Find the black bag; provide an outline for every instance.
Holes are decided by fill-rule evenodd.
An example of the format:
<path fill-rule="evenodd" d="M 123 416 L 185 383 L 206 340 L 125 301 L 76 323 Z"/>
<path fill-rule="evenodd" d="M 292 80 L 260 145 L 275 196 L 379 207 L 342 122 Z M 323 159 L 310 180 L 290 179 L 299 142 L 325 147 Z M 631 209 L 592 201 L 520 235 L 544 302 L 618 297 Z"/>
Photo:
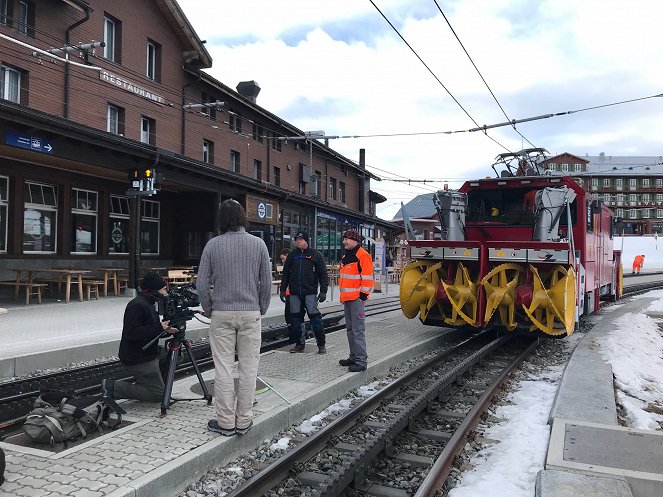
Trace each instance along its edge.
<path fill-rule="evenodd" d="M 111 416 L 112 410 L 100 397 L 82 397 L 78 398 L 70 397 L 65 392 L 54 391 L 41 394 L 35 401 L 33 410 L 29 413 L 23 426 L 24 432 L 35 442 L 53 445 L 57 443 L 63 443 L 80 438 L 85 438 L 93 431 L 102 431 L 102 426 L 114 428 L 120 425 L 122 420 L 121 415 L 117 412 L 115 420 Z"/>

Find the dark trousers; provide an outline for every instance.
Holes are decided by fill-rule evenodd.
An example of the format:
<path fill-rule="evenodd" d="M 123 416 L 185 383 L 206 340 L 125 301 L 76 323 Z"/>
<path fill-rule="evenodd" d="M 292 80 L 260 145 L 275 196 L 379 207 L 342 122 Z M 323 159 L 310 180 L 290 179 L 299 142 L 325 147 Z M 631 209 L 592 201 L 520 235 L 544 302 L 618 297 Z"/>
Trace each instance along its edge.
<path fill-rule="evenodd" d="M 304 313 L 302 312 L 296 315 L 292 315 L 292 323 L 293 333 L 296 340 L 294 343 L 304 346 L 305 342 Z M 321 313 L 309 315 L 311 326 L 316 339 L 317 346 L 324 346 L 326 342 L 323 330 L 324 327 Z"/>
<path fill-rule="evenodd" d="M 124 368 L 128 374 L 134 377 L 134 382 L 124 381 L 115 381 L 113 384 L 113 395 L 115 399 L 134 399 L 149 402 L 161 402 L 164 392 L 165 387 L 161 371 L 159 365 L 159 359 L 155 358 L 154 360 L 136 365 L 124 365 Z"/>
<path fill-rule="evenodd" d="M 300 343 L 300 337 L 305 331 L 303 324 L 304 314 L 300 312 L 301 316 L 299 322 L 299 327 L 295 329 L 292 319 L 292 314 L 290 310 L 290 301 L 289 297 L 286 297 L 284 316 L 285 316 L 285 321 L 288 326 L 289 333 L 289 337 L 288 344 L 296 344 Z"/>

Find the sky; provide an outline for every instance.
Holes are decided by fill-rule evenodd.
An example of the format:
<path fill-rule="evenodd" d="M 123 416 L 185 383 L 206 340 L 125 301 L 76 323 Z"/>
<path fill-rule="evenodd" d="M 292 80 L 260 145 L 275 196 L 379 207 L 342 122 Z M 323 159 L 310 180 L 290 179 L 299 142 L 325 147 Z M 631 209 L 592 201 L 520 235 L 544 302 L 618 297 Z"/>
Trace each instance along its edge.
<path fill-rule="evenodd" d="M 457 189 L 464 181 L 494 174 L 490 167 L 497 154 L 534 146 L 546 148 L 553 155 L 567 151 L 577 155 L 662 155 L 658 134 L 663 98 L 656 98 L 520 124 L 516 127 L 524 138 L 509 126 L 482 132 L 442 134 L 505 121 L 581 109 L 661 94 L 663 41 L 659 33 L 663 17 L 663 3 L 658 0 L 634 0 L 627 5 L 616 0 L 313 0 L 245 0 L 241 1 L 177 0 L 214 60 L 210 74 L 234 89 L 239 81 L 254 80 L 262 87 L 256 103 L 304 131 L 322 130 L 329 136 L 364 136 L 330 140 L 330 146 L 350 159 L 358 161 L 360 147 L 365 149 L 367 167 L 384 181 L 372 181 L 372 188 L 389 199 L 378 207 L 378 216 L 390 220 L 404 201 L 447 185 Z M 425 63 L 425 67 L 383 17 L 378 8 Z M 393 179 L 432 180 L 438 183 L 400 183 Z M 380 134 L 408 136 L 365 137 Z M 473 66 L 463 46 L 482 75 Z"/>

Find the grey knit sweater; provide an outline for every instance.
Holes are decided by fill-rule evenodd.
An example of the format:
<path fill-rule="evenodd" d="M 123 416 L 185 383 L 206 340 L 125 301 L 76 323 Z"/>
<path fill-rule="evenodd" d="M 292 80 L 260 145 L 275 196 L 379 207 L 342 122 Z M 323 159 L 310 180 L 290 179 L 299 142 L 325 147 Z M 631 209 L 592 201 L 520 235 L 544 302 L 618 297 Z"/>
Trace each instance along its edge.
<path fill-rule="evenodd" d="M 248 233 L 242 227 L 241 231 L 225 233 L 210 240 L 206 245 L 202 253 L 196 285 L 201 304 L 207 316 L 211 316 L 212 310 L 225 311 L 252 311 L 259 310 L 262 315 L 266 313 L 270 303 L 271 285 L 271 266 L 267 248 L 263 240 Z"/>

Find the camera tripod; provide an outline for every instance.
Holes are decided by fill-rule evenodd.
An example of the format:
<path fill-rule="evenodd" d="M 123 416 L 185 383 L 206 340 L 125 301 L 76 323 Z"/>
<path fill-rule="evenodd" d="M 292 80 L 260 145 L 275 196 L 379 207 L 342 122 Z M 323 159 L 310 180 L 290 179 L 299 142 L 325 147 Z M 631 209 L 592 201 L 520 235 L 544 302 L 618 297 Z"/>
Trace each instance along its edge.
<path fill-rule="evenodd" d="M 178 330 L 166 343 L 168 354 L 164 393 L 163 399 L 161 405 L 161 417 L 166 416 L 168 407 L 174 402 L 180 401 L 206 400 L 209 406 L 212 402 L 212 397 L 209 393 L 198 366 L 191 350 L 191 346 L 190 341 L 185 338 L 186 322 L 175 326 Z M 171 396 L 177 362 L 177 360 L 183 348 L 186 351 L 193 367 L 204 395 L 201 399 L 172 399 Z M 160 337 L 168 336 L 168 333 L 163 333 Z"/>

